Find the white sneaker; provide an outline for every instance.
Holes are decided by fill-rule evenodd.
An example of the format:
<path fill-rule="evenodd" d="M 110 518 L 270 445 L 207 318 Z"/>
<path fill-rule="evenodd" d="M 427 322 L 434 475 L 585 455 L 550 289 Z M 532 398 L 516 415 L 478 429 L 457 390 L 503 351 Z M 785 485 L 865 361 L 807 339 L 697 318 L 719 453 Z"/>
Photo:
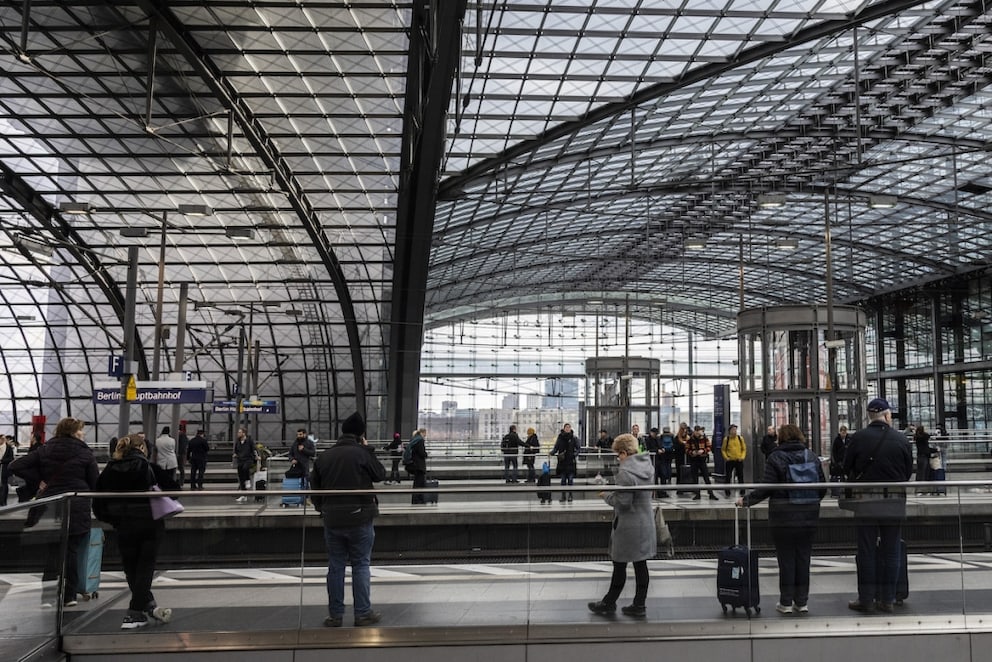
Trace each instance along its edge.
<path fill-rule="evenodd" d="M 239 496 L 234 500 L 238 503 L 244 503 L 247 501 L 247 497 L 243 496 Z"/>
<path fill-rule="evenodd" d="M 808 605 L 802 605 L 797 607 L 798 613 L 803 614 L 808 614 L 809 610 Z"/>
<path fill-rule="evenodd" d="M 784 614 L 792 614 L 794 611 L 792 604 L 786 605 L 780 604 L 782 603 L 777 603 L 775 608 L 779 613 Z"/>

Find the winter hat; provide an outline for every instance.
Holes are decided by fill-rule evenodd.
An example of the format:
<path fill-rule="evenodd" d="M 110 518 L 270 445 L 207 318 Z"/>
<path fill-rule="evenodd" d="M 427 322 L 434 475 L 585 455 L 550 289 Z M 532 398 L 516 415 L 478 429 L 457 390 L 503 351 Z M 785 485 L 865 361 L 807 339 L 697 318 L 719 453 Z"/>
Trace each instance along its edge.
<path fill-rule="evenodd" d="M 344 434 L 351 434 L 359 437 L 365 433 L 365 422 L 360 414 L 356 412 L 347 418 L 342 425 L 342 430 Z"/>

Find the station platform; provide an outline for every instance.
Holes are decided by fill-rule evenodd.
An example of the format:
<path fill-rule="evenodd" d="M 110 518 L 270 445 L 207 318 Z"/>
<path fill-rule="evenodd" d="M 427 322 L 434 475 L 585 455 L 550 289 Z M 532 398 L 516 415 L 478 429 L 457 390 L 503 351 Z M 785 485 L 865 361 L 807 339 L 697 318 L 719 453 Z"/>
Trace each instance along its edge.
<path fill-rule="evenodd" d="M 591 660 L 607 656 L 641 660 L 649 649 L 659 656 L 704 654 L 706 659 L 735 660 L 797 659 L 797 645 L 803 648 L 801 659 L 877 660 L 882 645 L 886 655 L 902 660 L 986 660 L 992 637 L 992 554 L 914 554 L 909 557 L 910 598 L 892 614 L 862 615 L 845 607 L 855 592 L 855 567 L 851 555 L 814 558 L 808 616 L 777 614 L 777 572 L 774 558 L 760 559 L 761 611 L 749 618 L 741 610 L 724 615 L 715 596 L 715 561 L 711 558 L 649 561 L 651 580 L 646 619 L 596 616 L 585 605 L 601 597 L 610 582 L 610 562 L 567 562 L 399 565 L 375 565 L 372 570 L 372 598 L 383 619 L 376 627 L 352 628 L 349 590 L 344 628 L 325 628 L 326 602 L 324 567 L 192 569 L 163 571 L 152 586 L 159 604 L 175 608 L 171 623 L 121 632 L 128 590 L 119 570 L 104 568 L 100 597 L 64 612 L 62 647 L 72 660 L 175 659 L 235 659 L 222 653 L 238 650 L 238 660 L 315 660 L 333 650 L 335 660 L 426 660 L 445 655 L 453 659 L 498 660 L 553 659 Z M 18 660 L 18 649 L 30 645 L 32 625 L 46 622 L 39 610 L 39 576 L 3 575 L 0 656 Z M 620 604 L 628 603 L 634 587 L 631 575 Z"/>
<path fill-rule="evenodd" d="M 326 614 L 325 561 L 321 521 L 312 507 L 282 508 L 279 493 L 250 494 L 246 503 L 234 502 L 237 491 L 182 492 L 186 511 L 169 521 L 154 589 L 159 604 L 176 609 L 172 623 L 124 632 L 119 629 L 128 598 L 112 532 L 107 530 L 99 598 L 65 611 L 58 638 L 58 610 L 42 609 L 41 570 L 12 563 L 36 564 L 40 548 L 30 544 L 38 531 L 22 530 L 24 510 L 0 513 L 0 533 L 5 555 L 0 573 L 0 655 L 17 660 L 41 644 L 56 640 L 73 660 L 125 660 L 139 654 L 151 660 L 318 660 L 330 650 L 341 660 L 435 660 L 441 656 L 481 660 L 524 660 L 530 657 L 576 662 L 615 655 L 645 657 L 659 641 L 671 652 L 731 660 L 795 660 L 795 638 L 805 640 L 810 659 L 876 660 L 861 638 L 876 637 L 893 647 L 900 662 L 940 659 L 985 660 L 992 641 L 992 496 L 985 481 L 948 483 L 948 495 L 910 495 L 905 535 L 910 551 L 910 600 L 893 614 L 864 616 L 845 607 L 855 592 L 853 517 L 829 495 L 822 504 L 808 617 L 776 614 L 777 566 L 765 531 L 766 503 L 750 509 L 754 548 L 759 550 L 762 611 L 749 619 L 741 610 L 724 616 L 715 596 L 715 550 L 733 542 L 734 505 L 720 485 L 716 501 L 687 495 L 658 499 L 676 539 L 676 557 L 652 559 L 647 619 L 591 615 L 585 605 L 605 593 L 611 570 L 606 554 L 612 510 L 596 495 L 602 486 L 574 486 L 574 502 L 559 503 L 560 485 L 551 504 L 538 504 L 535 486 L 483 481 L 441 488 L 437 505 L 411 505 L 407 485 L 382 487 L 373 561 L 373 602 L 384 618 L 376 628 L 348 628 L 322 628 Z M 634 591 L 631 571 L 625 597 Z"/>

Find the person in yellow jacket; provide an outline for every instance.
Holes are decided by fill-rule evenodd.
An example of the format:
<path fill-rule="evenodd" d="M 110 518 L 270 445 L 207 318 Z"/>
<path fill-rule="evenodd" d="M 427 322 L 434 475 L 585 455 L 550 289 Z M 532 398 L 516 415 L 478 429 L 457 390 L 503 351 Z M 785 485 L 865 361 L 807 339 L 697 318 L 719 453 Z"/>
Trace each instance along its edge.
<path fill-rule="evenodd" d="M 721 453 L 725 463 L 725 483 L 729 484 L 733 482 L 733 475 L 737 475 L 738 483 L 744 483 L 744 461 L 747 455 L 747 445 L 743 437 L 739 436 L 737 425 L 731 425 L 722 443 Z M 728 497 L 732 494 L 729 489 L 725 493 Z M 741 495 L 745 494 L 742 489 Z"/>

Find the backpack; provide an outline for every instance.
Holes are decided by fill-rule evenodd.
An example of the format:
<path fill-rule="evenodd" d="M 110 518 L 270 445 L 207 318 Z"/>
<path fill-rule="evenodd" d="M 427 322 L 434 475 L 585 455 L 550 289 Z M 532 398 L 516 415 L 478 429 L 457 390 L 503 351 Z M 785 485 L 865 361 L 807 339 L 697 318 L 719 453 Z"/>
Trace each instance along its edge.
<path fill-rule="evenodd" d="M 510 439 L 509 434 L 504 435 L 500 443 L 501 450 L 506 450 L 510 449 Z"/>
<path fill-rule="evenodd" d="M 405 444 L 403 448 L 402 457 L 403 466 L 407 466 L 413 464 L 413 443 L 411 442 Z"/>
<path fill-rule="evenodd" d="M 819 460 L 807 449 L 804 453 L 802 462 L 788 464 L 787 483 L 819 483 L 819 475 L 818 468 Z M 788 490 L 788 499 L 790 504 L 801 505 L 811 505 L 820 501 L 818 490 L 810 489 L 808 490 Z"/>
<path fill-rule="evenodd" d="M 672 451 L 674 446 L 674 439 L 673 435 L 669 434 L 663 434 L 660 439 L 662 448 L 667 452 Z"/>

